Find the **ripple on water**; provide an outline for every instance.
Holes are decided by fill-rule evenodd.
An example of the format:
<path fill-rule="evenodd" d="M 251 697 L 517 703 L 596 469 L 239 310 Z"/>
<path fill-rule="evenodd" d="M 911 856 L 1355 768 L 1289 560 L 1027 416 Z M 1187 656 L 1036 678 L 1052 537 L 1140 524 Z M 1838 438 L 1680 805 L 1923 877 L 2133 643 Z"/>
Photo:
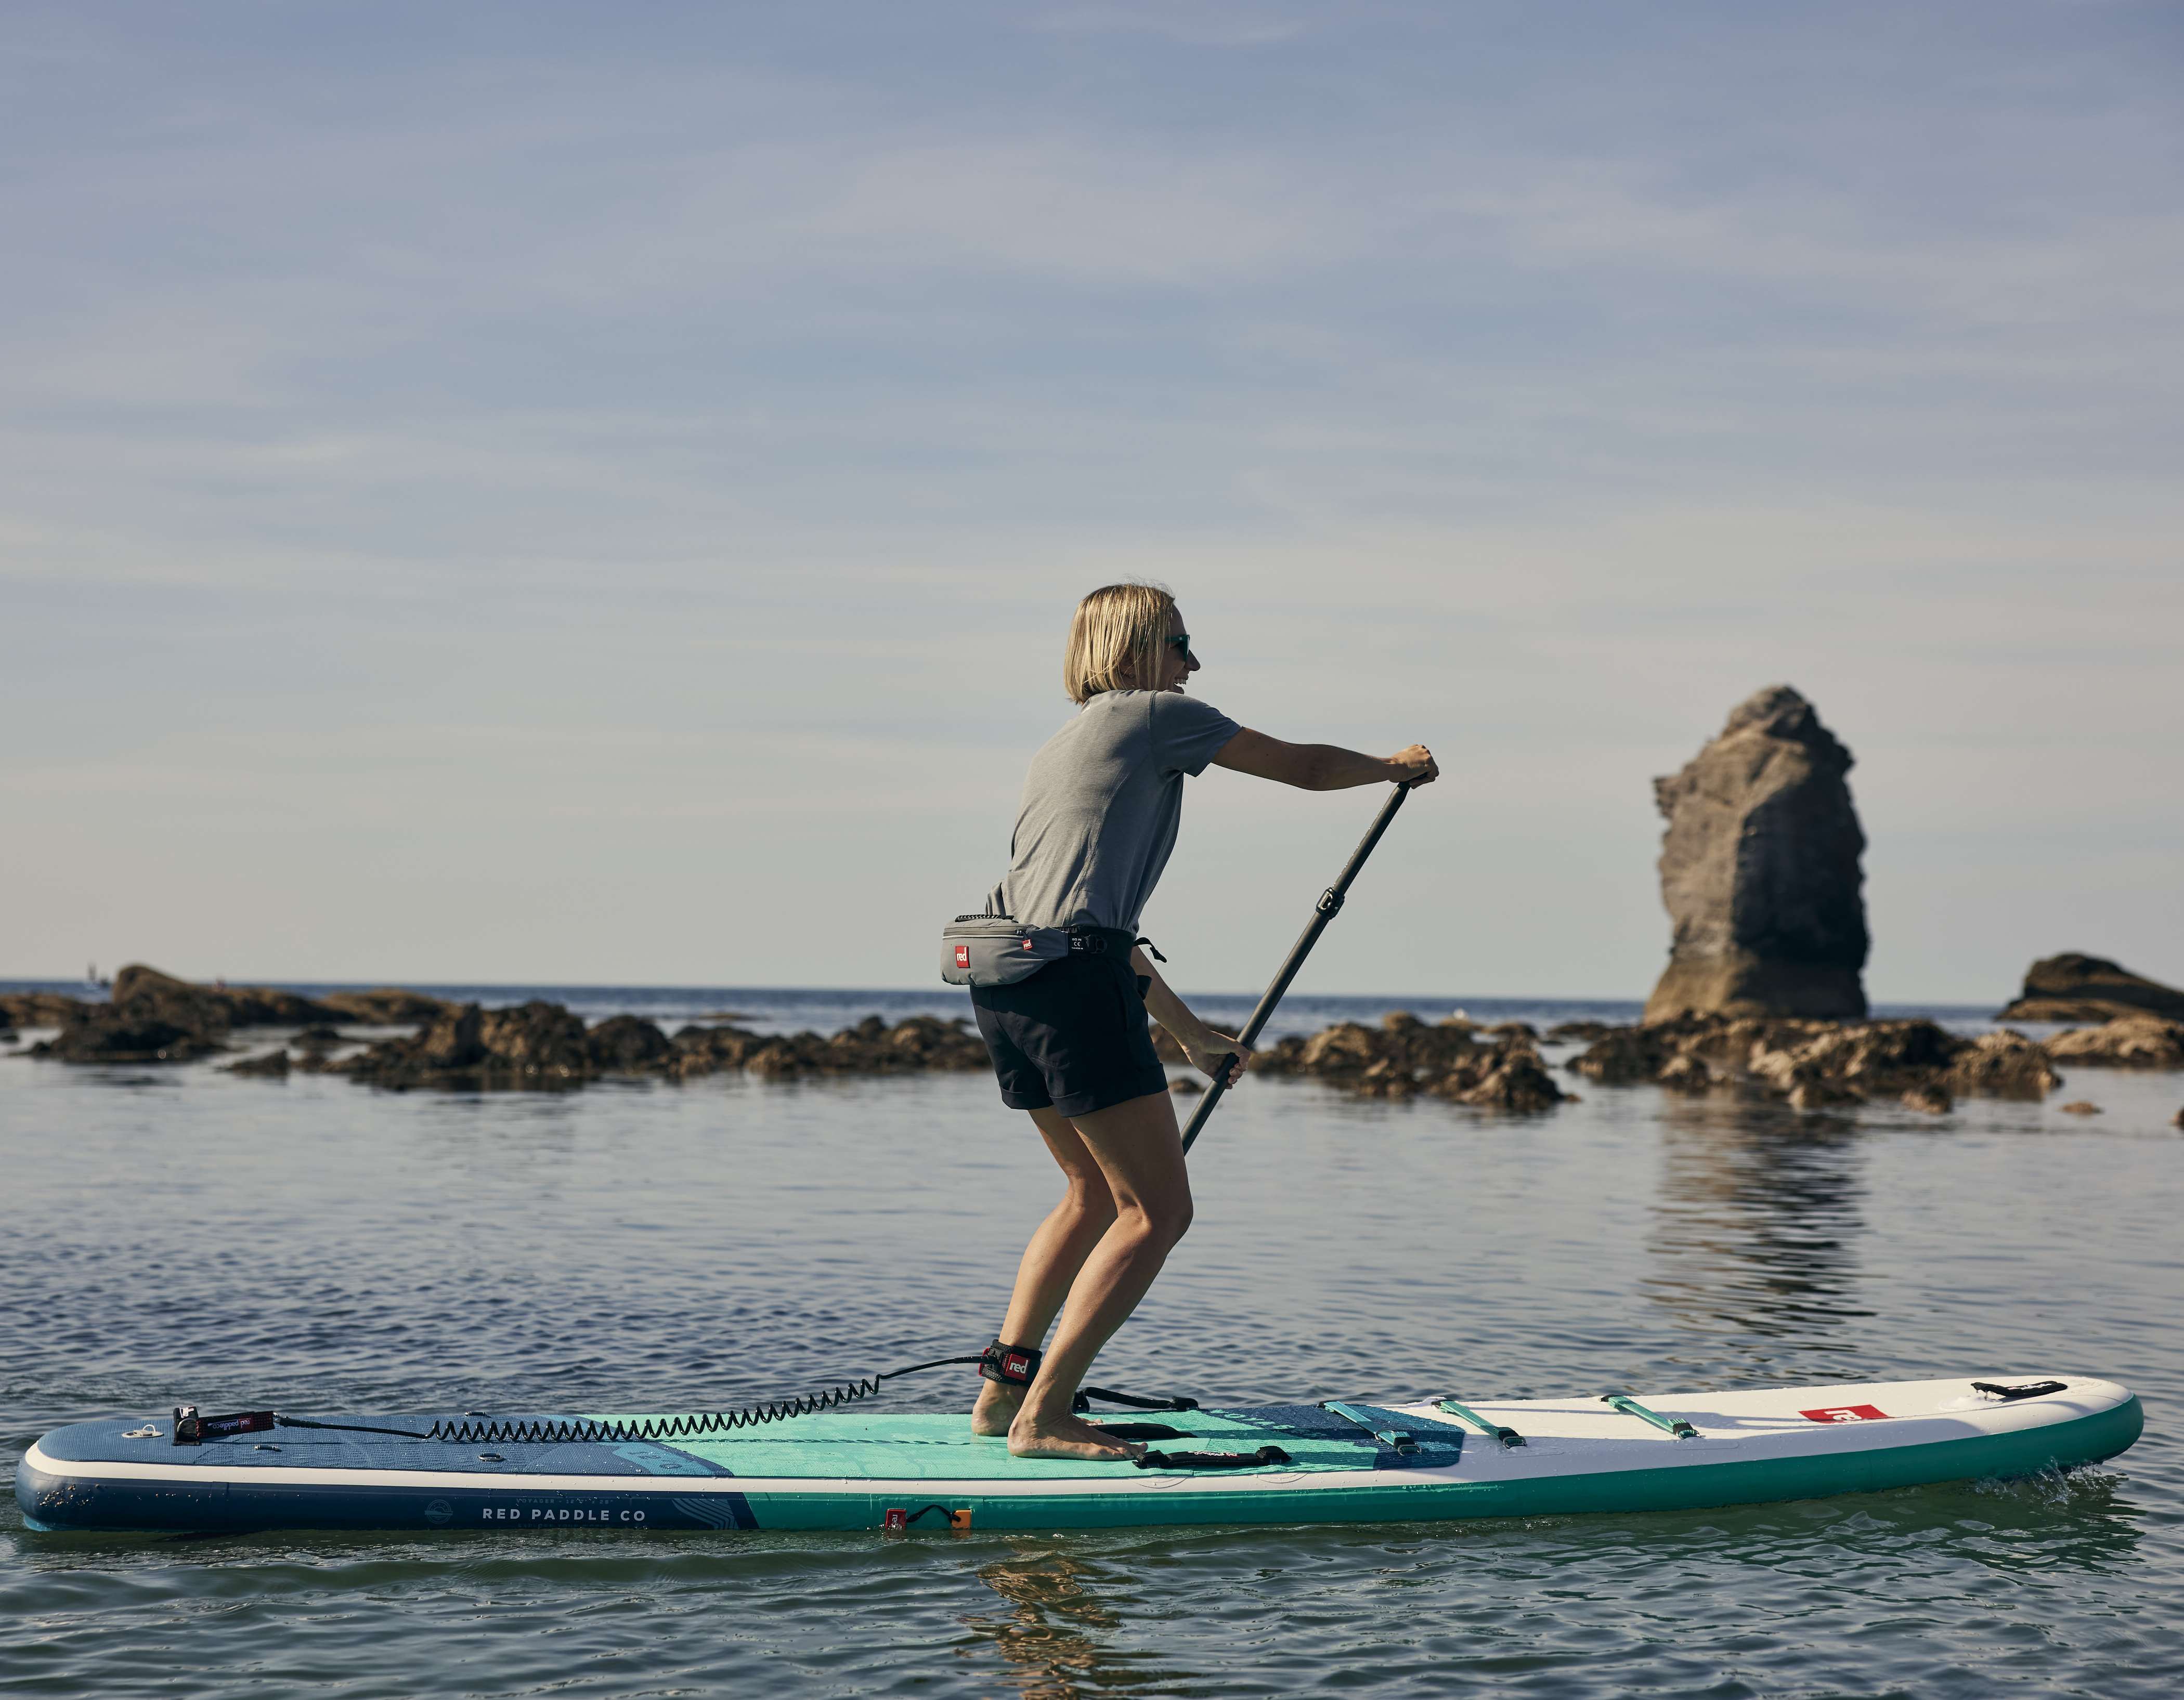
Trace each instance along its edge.
<path fill-rule="evenodd" d="M 185 1542 L 33 1536 L 0 1516 L 0 1670 L 11 1693 L 637 1696 L 757 1692 L 1067 1696 L 1470 1693 L 1489 1685 L 1542 1696 L 2170 1693 L 2184 1672 L 2184 1469 L 2159 1414 L 2184 1395 L 2174 1224 L 2184 1216 L 2171 1079 L 2103 1079 L 2098 1124 L 1971 1101 L 1940 1124 L 1881 1112 L 1838 1118 L 1602 1088 L 1545 1121 L 1492 1122 L 1439 1104 L 1373 1105 L 1273 1081 L 1238 1093 L 1195 1155 L 1199 1222 L 1141 1315 L 1102 1359 L 1103 1379 L 1228 1398 L 1504 1395 L 2060 1367 L 2118 1375 L 2148 1397 L 2151 1427 L 2135 1451 L 2098 1471 L 1733 1511 L 1469 1525 L 1004 1536 L 290 1536 Z M 0 1309 L 31 1323 L 0 1331 L 0 1423 L 14 1450 L 56 1423 L 194 1400 L 369 1408 L 719 1404 L 827 1381 L 988 1336 L 1024 1231 L 1050 1200 L 1045 1163 L 983 1081 L 950 1079 L 773 1088 L 738 1080 L 538 1099 L 380 1095 L 306 1076 L 275 1089 L 200 1069 L 105 1078 L 0 1067 L 0 1141 L 14 1206 L 0 1223 Z M 937 1377 L 903 1388 L 909 1406 L 960 1408 L 969 1387 Z"/>

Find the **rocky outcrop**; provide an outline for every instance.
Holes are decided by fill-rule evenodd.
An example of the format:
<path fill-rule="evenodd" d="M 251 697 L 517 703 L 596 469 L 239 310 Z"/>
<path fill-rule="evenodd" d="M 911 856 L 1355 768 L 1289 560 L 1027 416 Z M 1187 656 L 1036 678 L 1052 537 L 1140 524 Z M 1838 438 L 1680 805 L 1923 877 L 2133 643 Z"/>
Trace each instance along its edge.
<path fill-rule="evenodd" d="M 2020 997 L 1999 1014 L 1996 1019 L 2044 1022 L 2099 1023 L 2139 1013 L 2184 1021 L 2184 992 L 2133 973 L 2109 960 L 2072 952 L 2034 962 L 2027 970 Z"/>
<path fill-rule="evenodd" d="M 337 1018 L 334 1012 L 307 997 L 268 988 L 209 986 L 188 982 L 141 964 L 131 964 L 115 975 L 109 1002 L 97 1004 L 62 999 L 60 1031 L 54 1039 L 32 1047 L 31 1054 L 75 1064 L 181 1062 L 225 1050 L 226 1036 L 236 1027 L 296 1025 Z"/>
<path fill-rule="evenodd" d="M 330 1071 L 397 1090 L 423 1086 L 460 1089 L 566 1087 L 582 1084 L 600 1072 L 592 1063 L 582 1020 L 561 1005 L 538 1000 L 511 1008 L 488 1011 L 472 1003 L 446 1010 L 418 1033 L 372 1046 L 362 1053 L 329 1065 Z"/>
<path fill-rule="evenodd" d="M 1461 1017 L 1429 1025 L 1409 1012 L 1395 1012 L 1375 1027 L 1346 1021 L 1308 1036 L 1290 1035 L 1257 1050 L 1252 1075 L 1309 1077 L 1362 1097 L 1402 1099 L 1429 1095 L 1482 1108 L 1525 1114 L 1546 1110 L 1567 1097 L 1540 1059 L 1532 1029 L 1515 1022 L 1489 1031 Z M 1155 1047 L 1167 1062 L 1182 1063 L 1184 1055 L 1171 1037 L 1156 1027 Z"/>
<path fill-rule="evenodd" d="M 586 1034 L 584 1042 L 591 1063 L 604 1074 L 636 1074 L 650 1070 L 674 1054 L 674 1044 L 655 1023 L 631 1014 L 621 1014 L 602 1022 Z"/>
<path fill-rule="evenodd" d="M 2047 1051 L 2021 1034 L 2005 1030 L 1968 1040 L 1924 1019 L 1841 1024 L 1808 1019 L 1685 1016 L 1674 1021 L 1610 1030 L 1564 1066 L 1605 1085 L 1648 1082 L 1685 1093 L 1730 1089 L 1779 1098 L 1802 1109 L 1893 1098 L 1926 1113 L 1944 1113 L 1958 1096 L 1975 1094 L 2037 1099 L 2063 1083 Z"/>
<path fill-rule="evenodd" d="M 2128 1015 L 2108 1022 L 2098 1027 L 2066 1031 L 2046 1042 L 2045 1051 L 2056 1060 L 2085 1065 L 2157 1069 L 2184 1069 L 2184 1024 L 2150 1015 Z"/>
<path fill-rule="evenodd" d="M 1859 861 L 1865 843 L 1845 780 L 1853 759 L 1795 689 L 1777 685 L 1761 691 L 1731 712 L 1723 732 L 1678 774 L 1655 781 L 1657 806 L 1669 822 L 1659 864 L 1663 900 L 1674 927 L 1669 962 L 1646 1007 L 1648 1021 L 1684 1013 L 1857 1019 L 1867 1013 L 1861 975 L 1869 949 Z"/>
<path fill-rule="evenodd" d="M 231 987 L 189 982 L 139 964 L 122 968 L 114 977 L 109 1003 L 113 1010 L 165 1014 L 177 1019 L 190 1019 L 209 1030 L 222 1031 L 235 1028 L 300 1025 L 338 1020 L 342 1013 L 326 1003 L 292 992 L 265 987 Z"/>
<path fill-rule="evenodd" d="M 221 1071 L 244 1076 L 285 1079 L 290 1071 L 290 1057 L 286 1048 L 277 1048 L 263 1054 L 226 1065 Z"/>
<path fill-rule="evenodd" d="M 36 1028 L 55 1027 L 68 1025 L 96 1006 L 62 994 L 46 992 L 0 993 L 0 1029 L 10 1026 Z"/>
<path fill-rule="evenodd" d="M 381 988 L 369 991 L 327 992 L 319 1001 L 338 1015 L 363 1025 L 383 1026 L 421 1025 L 434 1020 L 454 1006 L 447 1001 L 401 988 Z"/>
<path fill-rule="evenodd" d="M 2046 1049 L 2014 1031 L 2004 1030 L 1980 1036 L 1951 1060 L 1945 1083 L 1958 1092 L 2037 1101 L 2064 1083 Z"/>
<path fill-rule="evenodd" d="M 197 1059 L 227 1049 L 220 1038 L 198 1028 L 156 1016 L 108 1012 L 103 1006 L 86 1006 L 100 1014 L 65 1025 L 53 1039 L 31 1046 L 27 1054 L 77 1064 L 176 1063 Z"/>
<path fill-rule="evenodd" d="M 537 1002 L 493 1011 L 474 1004 L 449 1008 L 418 1034 L 388 1040 L 323 1067 L 358 1081 L 394 1090 L 566 1090 L 608 1075 L 688 1080 L 737 1069 L 773 1081 L 820 1075 L 983 1068 L 989 1065 L 984 1045 L 961 1021 L 921 1016 L 891 1024 L 874 1015 L 827 1038 L 811 1032 L 767 1036 L 731 1026 L 687 1026 L 670 1039 L 655 1023 L 633 1015 L 615 1016 L 588 1031 L 580 1018 L 557 1003 Z"/>
<path fill-rule="evenodd" d="M 62 1030 L 53 1041 L 31 1047 L 31 1054 L 79 1064 L 187 1061 L 227 1048 L 226 1037 L 234 1030 L 272 1026 L 300 1026 L 332 1035 L 332 1024 L 350 1017 L 381 1024 L 436 1018 L 450 1008 L 440 1001 L 400 991 L 332 994 L 322 1000 L 271 987 L 237 987 L 190 982 L 142 964 L 131 964 L 115 975 L 109 1002 L 93 1003 L 46 993 L 15 994 L 8 1010 Z M 307 1043 L 304 1068 L 319 1065 Z"/>

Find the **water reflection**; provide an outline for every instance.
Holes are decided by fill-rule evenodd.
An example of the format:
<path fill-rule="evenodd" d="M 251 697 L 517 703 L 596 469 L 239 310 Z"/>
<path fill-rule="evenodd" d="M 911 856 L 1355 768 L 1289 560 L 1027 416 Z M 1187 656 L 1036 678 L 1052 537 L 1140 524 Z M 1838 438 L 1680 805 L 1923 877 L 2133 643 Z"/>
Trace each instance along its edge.
<path fill-rule="evenodd" d="M 1113 1652 L 1086 1631 L 1114 1631 L 1122 1620 L 1085 1586 L 1096 1574 L 1091 1567 L 1056 1552 L 1026 1547 L 1012 1558 L 980 1567 L 978 1576 L 1012 1608 L 1006 1616 L 968 1618 L 966 1625 L 1008 1663 L 1012 1686 L 1028 1700 L 1079 1700 L 1090 1694 L 1134 1692 L 1153 1680 L 1151 1673 L 1128 1669 L 1128 1655 Z"/>
<path fill-rule="evenodd" d="M 1858 1302 L 1862 1280 L 1856 1246 L 1864 1234 L 1862 1158 L 1856 1125 L 1848 1119 L 1799 1115 L 1770 1104 L 1663 1095 L 1663 1172 L 1647 1249 L 1657 1271 L 1642 1282 L 1648 1297 L 1688 1331 L 1726 1341 L 1749 1358 L 1778 1356 L 1765 1342 L 1793 1340 L 1808 1350 L 1852 1351 L 1853 1322 L 1875 1314 Z"/>

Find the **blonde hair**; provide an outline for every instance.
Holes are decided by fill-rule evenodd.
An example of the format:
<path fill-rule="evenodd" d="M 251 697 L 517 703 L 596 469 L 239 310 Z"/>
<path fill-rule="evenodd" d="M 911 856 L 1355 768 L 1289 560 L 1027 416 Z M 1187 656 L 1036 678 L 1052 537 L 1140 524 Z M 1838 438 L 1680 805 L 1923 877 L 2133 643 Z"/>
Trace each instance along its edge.
<path fill-rule="evenodd" d="M 1159 676 L 1159 664 L 1176 598 L 1164 586 L 1133 581 L 1105 586 L 1084 597 L 1072 618 L 1064 658 L 1064 688 L 1072 700 L 1081 705 L 1095 695 L 1117 689 L 1148 688 Z"/>

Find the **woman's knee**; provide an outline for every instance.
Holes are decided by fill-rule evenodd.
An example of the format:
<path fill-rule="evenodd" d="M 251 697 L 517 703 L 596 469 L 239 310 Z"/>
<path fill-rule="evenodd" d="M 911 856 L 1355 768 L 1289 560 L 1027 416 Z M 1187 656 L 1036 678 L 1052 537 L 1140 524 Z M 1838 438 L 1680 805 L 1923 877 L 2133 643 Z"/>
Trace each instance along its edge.
<path fill-rule="evenodd" d="M 1191 1225 L 1195 1208 L 1187 1190 L 1173 1197 L 1134 1200 L 1129 1210 L 1133 1230 L 1147 1241 L 1159 1242 L 1164 1250 L 1179 1242 Z"/>
<path fill-rule="evenodd" d="M 1104 1229 L 1114 1222 L 1117 1213 L 1114 1197 L 1104 1180 L 1095 1174 L 1089 1178 L 1072 1175 L 1063 1203 L 1083 1221 Z"/>

